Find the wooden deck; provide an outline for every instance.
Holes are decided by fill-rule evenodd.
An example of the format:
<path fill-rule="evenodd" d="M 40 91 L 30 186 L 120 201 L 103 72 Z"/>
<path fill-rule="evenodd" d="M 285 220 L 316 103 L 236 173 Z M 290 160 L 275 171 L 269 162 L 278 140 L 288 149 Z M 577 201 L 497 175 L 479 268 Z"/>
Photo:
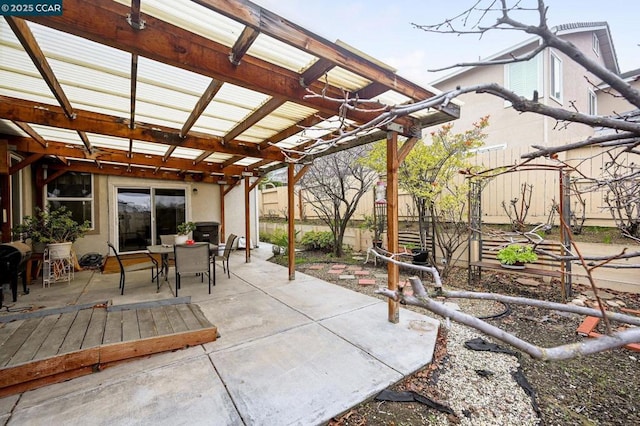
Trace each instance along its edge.
<path fill-rule="evenodd" d="M 107 307 L 107 303 L 51 309 L 0 317 L 0 397 L 21 392 L 99 371 L 105 367 L 124 360 L 201 344 L 217 340 L 217 329 L 205 317 L 198 306 L 188 303 L 188 299 L 177 298 L 168 300 Z"/>

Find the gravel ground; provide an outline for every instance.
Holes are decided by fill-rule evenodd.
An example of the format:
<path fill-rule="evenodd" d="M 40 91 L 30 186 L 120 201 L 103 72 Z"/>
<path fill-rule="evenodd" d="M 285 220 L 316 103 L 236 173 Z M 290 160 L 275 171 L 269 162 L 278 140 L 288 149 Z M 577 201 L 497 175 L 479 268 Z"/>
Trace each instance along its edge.
<path fill-rule="evenodd" d="M 637 376 L 640 366 L 640 354 L 621 349 L 576 360 L 548 363 L 521 356 L 470 350 L 465 347 L 464 343 L 476 338 L 492 341 L 476 330 L 437 317 L 442 322 L 441 332 L 432 364 L 392 387 L 395 391 L 414 391 L 450 408 L 455 414 L 442 413 L 418 403 L 367 401 L 330 422 L 330 426 L 347 425 L 618 425 L 640 424 L 640 394 Z M 579 340 L 574 331 L 583 318 L 573 315 L 564 315 L 534 308 L 513 306 L 510 314 L 490 322 L 536 344 L 547 347 Z M 538 287 L 523 287 L 505 276 L 487 276 L 489 282 L 483 284 L 482 291 L 498 292 L 557 301 L 558 287 L 542 284 Z M 356 280 L 340 280 L 339 275 L 327 273 L 332 264 L 319 262 L 298 265 L 297 270 L 375 297 L 384 298 L 374 293 L 378 286 L 359 286 Z M 504 305 L 488 301 L 450 300 L 467 313 L 478 316 L 494 315 L 503 312 Z M 448 289 L 466 289 L 466 270 L 458 270 L 444 283 Z M 351 272 L 361 267 L 372 274 L 384 274 L 386 269 L 363 264 L 357 260 L 347 267 Z M 626 302 L 627 307 L 638 309 L 640 305 L 638 295 L 615 295 Z M 516 380 L 518 373 L 527 380 L 534 395 L 533 399 Z M 436 317 L 422 308 L 407 306 L 407 308 Z M 324 265 L 323 269 L 311 269 L 315 265 Z M 401 285 L 407 276 L 401 272 Z M 509 349 L 506 344 L 499 346 Z M 478 374 L 484 369 L 485 375 Z"/>

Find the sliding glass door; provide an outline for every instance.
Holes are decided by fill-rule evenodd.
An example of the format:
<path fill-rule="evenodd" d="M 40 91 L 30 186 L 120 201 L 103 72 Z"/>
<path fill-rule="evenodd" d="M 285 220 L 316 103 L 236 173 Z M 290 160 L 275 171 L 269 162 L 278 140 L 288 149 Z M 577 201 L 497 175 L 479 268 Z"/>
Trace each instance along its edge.
<path fill-rule="evenodd" d="M 136 188 L 117 188 L 118 250 L 122 252 L 145 250 L 148 245 L 159 244 L 161 234 L 175 234 L 177 224 L 184 222 L 186 217 L 186 197 L 184 189 Z"/>

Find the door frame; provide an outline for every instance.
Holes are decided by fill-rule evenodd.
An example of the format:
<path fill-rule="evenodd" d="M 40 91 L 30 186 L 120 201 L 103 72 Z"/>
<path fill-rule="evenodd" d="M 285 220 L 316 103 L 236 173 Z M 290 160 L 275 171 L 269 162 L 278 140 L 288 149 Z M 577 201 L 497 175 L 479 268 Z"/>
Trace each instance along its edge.
<path fill-rule="evenodd" d="M 177 183 L 169 183 L 162 181 L 127 178 L 113 178 L 109 180 L 109 198 L 108 202 L 109 214 L 109 227 L 108 238 L 119 252 L 120 251 L 118 235 L 119 224 L 118 219 L 117 192 L 119 188 L 136 189 L 147 189 L 151 190 L 158 189 L 182 189 L 185 193 L 185 221 L 191 221 L 192 214 L 191 203 L 191 192 L 189 184 Z M 153 229 L 155 226 L 155 214 L 152 209 L 151 225 L 153 234 Z M 131 251 L 130 253 L 135 253 L 141 251 Z"/>

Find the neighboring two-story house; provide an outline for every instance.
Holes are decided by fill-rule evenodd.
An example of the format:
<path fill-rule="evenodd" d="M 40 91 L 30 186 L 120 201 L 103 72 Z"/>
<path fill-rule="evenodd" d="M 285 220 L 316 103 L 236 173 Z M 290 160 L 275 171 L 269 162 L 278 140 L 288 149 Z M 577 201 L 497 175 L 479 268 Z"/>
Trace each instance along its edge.
<path fill-rule="evenodd" d="M 630 106 L 617 106 L 624 101 L 612 97 L 598 87 L 600 80 L 563 53 L 553 48 L 547 48 L 529 61 L 496 65 L 465 67 L 432 83 L 434 87 L 444 91 L 457 87 L 495 82 L 528 99 L 536 97 L 542 104 L 592 114 L 608 115 L 614 111 L 629 110 Z M 476 162 L 486 167 L 495 167 L 520 163 L 522 153 L 533 151 L 532 145 L 555 146 L 581 141 L 595 133 L 593 128 L 577 123 L 559 124 L 555 119 L 532 113 L 521 113 L 513 109 L 509 103 L 494 95 L 470 93 L 459 98 L 464 104 L 462 117 L 455 123 L 455 131 L 462 132 L 481 117 L 490 115 L 490 123 L 485 147 L 478 151 Z M 490 222 L 505 222 L 505 214 L 502 202 L 521 197 L 521 188 L 524 183 L 533 185 L 533 194 L 528 223 L 544 222 L 552 206 L 559 198 L 558 172 L 535 170 L 510 174 L 494 180 L 483 190 L 483 220 Z M 601 64 L 614 73 L 620 73 L 609 26 L 606 22 L 562 24 L 554 29 L 561 38 L 572 43 L 591 59 Z M 590 194 L 587 201 L 587 217 L 592 224 L 612 225 L 608 213 L 602 210 L 601 195 Z M 540 44 L 538 38 L 531 38 L 484 60 L 488 61 L 506 59 L 513 55 L 520 56 L 532 51 Z M 585 150 L 564 152 L 559 158 L 575 164 L 586 155 Z M 594 160 L 581 164 L 587 174 L 595 175 L 602 166 L 601 160 Z M 537 160 L 536 163 L 554 164 L 550 161 Z"/>

